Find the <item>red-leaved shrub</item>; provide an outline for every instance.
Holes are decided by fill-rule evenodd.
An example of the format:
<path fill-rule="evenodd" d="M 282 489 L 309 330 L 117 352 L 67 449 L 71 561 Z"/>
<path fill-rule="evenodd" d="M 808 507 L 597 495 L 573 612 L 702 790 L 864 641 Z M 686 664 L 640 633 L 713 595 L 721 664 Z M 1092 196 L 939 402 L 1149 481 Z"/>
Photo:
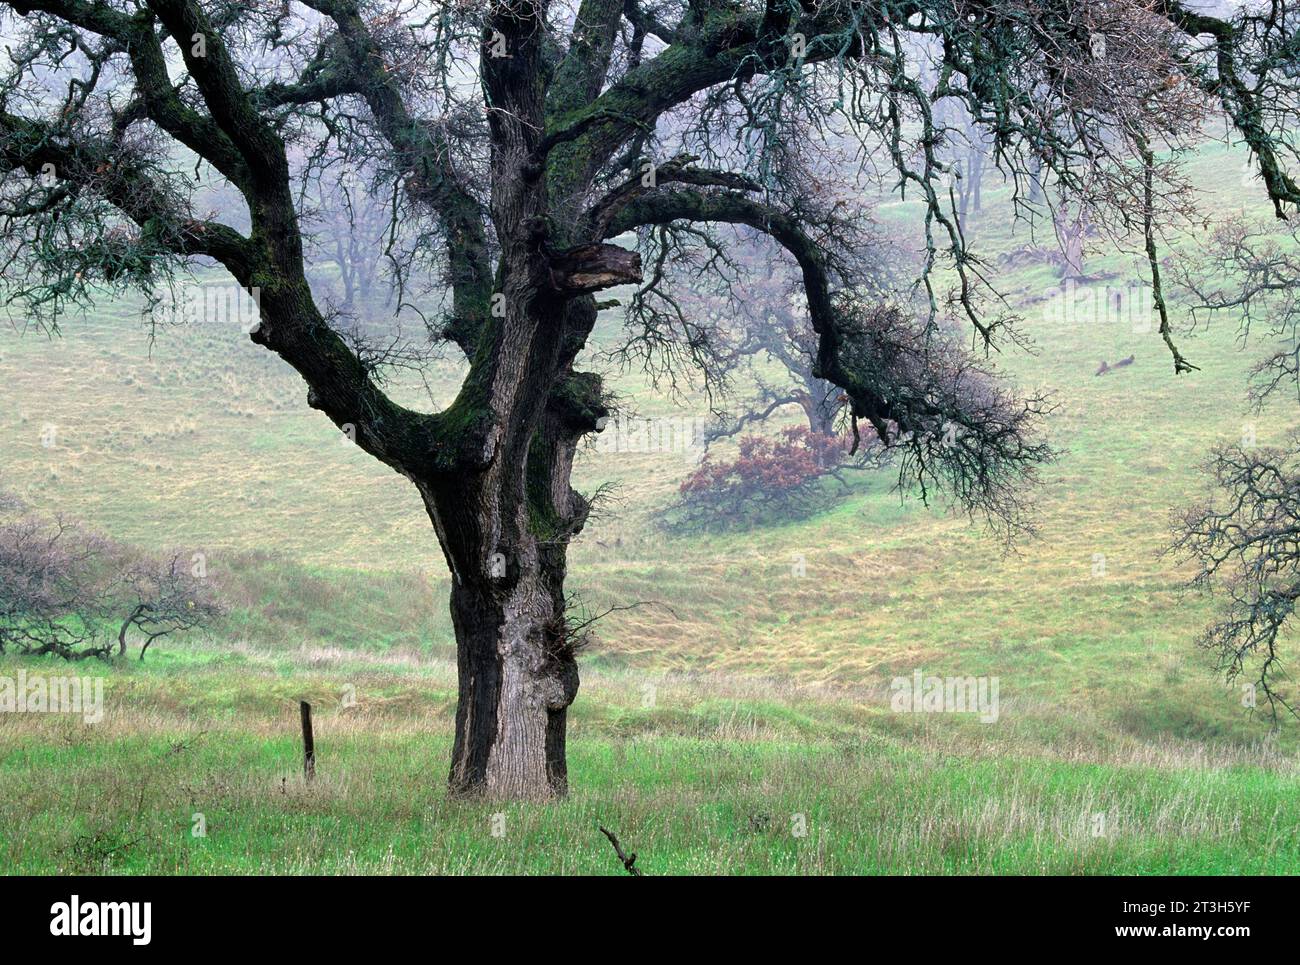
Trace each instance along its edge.
<path fill-rule="evenodd" d="M 819 489 L 819 483 L 843 464 L 848 452 L 846 440 L 837 436 L 815 433 L 805 426 L 785 428 L 775 439 L 751 434 L 739 440 L 737 459 L 722 462 L 706 456 L 699 466 L 680 486 L 679 514 L 681 522 L 726 521 L 753 509 L 770 508 L 783 512 L 805 507 Z"/>

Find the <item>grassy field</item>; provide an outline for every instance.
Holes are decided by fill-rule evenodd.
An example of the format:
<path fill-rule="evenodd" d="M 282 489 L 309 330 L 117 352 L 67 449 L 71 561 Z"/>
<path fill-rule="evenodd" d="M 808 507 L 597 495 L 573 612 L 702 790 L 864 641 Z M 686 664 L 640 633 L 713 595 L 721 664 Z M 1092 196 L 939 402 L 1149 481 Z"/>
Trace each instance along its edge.
<path fill-rule="evenodd" d="M 1144 742 L 1097 720 L 1026 701 L 1013 701 L 996 727 L 924 715 L 891 715 L 881 694 L 866 687 L 814 685 L 713 675 L 656 675 L 649 701 L 644 676 L 591 671 L 573 715 L 570 768 L 575 790 L 562 804 L 504 806 L 448 802 L 442 790 L 454 695 L 453 667 L 441 660 L 306 649 L 273 657 L 257 650 L 189 648 L 148 665 L 109 672 L 106 720 L 91 728 L 55 715 L 15 715 L 2 726 L 0 857 L 12 873 L 622 873 L 597 825 L 614 828 L 648 873 L 1280 873 L 1300 868 L 1300 807 L 1295 761 L 1266 746 L 1227 747 L 1176 738 Z M 308 786 L 302 780 L 296 701 L 303 696 L 317 707 L 317 780 Z M 356 705 L 343 706 L 342 688 L 355 688 Z"/>
<path fill-rule="evenodd" d="M 15 872 L 622 872 L 596 824 L 614 828 L 650 872 L 854 872 L 1300 872 L 1300 800 L 1294 724 L 1273 735 L 1211 671 L 1192 639 L 1213 611 L 1208 601 L 1182 593 L 1178 563 L 1162 557 L 1172 511 L 1203 492 L 1197 468 L 1213 444 L 1238 440 L 1249 425 L 1261 445 L 1281 443 L 1298 421 L 1293 399 L 1256 414 L 1245 405 L 1246 373 L 1263 346 L 1240 346 L 1227 318 L 1181 345 L 1201 371 L 1177 379 L 1158 335 L 1111 323 L 1061 325 L 1044 319 L 1043 293 L 1057 283 L 1051 267 L 1012 254 L 1031 240 L 1010 228 L 1005 193 L 992 188 L 974 229 L 1004 290 L 1023 308 L 1037 351 L 998 360 L 1010 379 L 1051 391 L 1060 405 L 1046 427 L 1063 452 L 1038 495 L 1039 537 L 1009 554 L 968 520 L 898 498 L 888 474 L 864 477 L 831 510 L 798 522 L 718 534 L 668 535 L 654 526 L 690 465 L 683 453 L 586 451 L 577 470 L 582 488 L 613 484 L 618 499 L 571 550 L 572 584 L 592 611 L 637 601 L 670 603 L 618 612 L 601 621 L 572 718 L 570 799 L 558 805 L 495 807 L 449 803 L 442 796 L 455 694 L 446 572 L 414 489 L 341 438 L 306 402 L 298 377 L 230 326 L 163 330 L 151 347 L 134 304 L 112 302 L 65 322 L 63 338 L 0 333 L 2 485 L 132 543 L 200 552 L 236 607 L 230 622 L 210 638 L 160 642 L 143 665 L 75 668 L 106 676 L 106 720 L 92 727 L 58 716 L 0 714 L 0 855 Z M 999 677 L 1002 709 L 993 725 L 957 715 L 891 714 L 889 680 L 924 672 Z M 1241 208 L 1240 156 L 1211 147 L 1196 162 L 1209 211 Z M 613 380 L 642 416 L 705 415 L 699 395 L 670 399 L 628 372 Z M 297 762 L 296 701 L 317 702 L 320 778 L 305 788 Z M 1125 286 L 1143 280 L 1131 255 L 1092 257 L 1087 268 Z M 431 406 L 450 398 L 456 366 L 436 371 Z M 881 221 L 906 226 L 916 210 L 902 203 L 881 208 Z M 0 660 L 0 675 L 64 668 Z M 1096 365 L 1133 354 L 1134 365 L 1099 379 Z M 613 314 L 598 329 L 604 346 L 618 336 Z M 196 812 L 206 816 L 207 837 L 191 834 Z"/>

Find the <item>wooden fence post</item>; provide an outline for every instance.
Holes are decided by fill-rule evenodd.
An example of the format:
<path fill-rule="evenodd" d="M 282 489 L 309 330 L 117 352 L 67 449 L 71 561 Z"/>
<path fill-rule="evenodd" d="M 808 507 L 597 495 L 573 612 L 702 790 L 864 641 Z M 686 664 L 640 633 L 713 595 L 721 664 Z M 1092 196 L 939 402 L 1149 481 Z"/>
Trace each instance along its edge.
<path fill-rule="evenodd" d="M 300 701 L 300 708 L 304 758 L 304 774 L 306 782 L 310 782 L 314 779 L 315 769 L 315 761 L 314 742 L 311 715 L 311 704 L 305 701 Z"/>

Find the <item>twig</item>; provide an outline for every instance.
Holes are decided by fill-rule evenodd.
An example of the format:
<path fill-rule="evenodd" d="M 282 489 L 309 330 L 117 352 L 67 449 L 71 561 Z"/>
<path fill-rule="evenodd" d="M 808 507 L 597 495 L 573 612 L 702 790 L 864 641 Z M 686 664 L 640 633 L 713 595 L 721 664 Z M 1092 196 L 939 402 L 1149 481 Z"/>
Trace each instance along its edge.
<path fill-rule="evenodd" d="M 625 854 L 615 834 L 600 825 L 599 830 L 607 837 L 614 849 L 618 858 L 628 873 L 634 876 L 643 876 L 643 872 L 634 866 L 638 856 L 635 852 L 629 856 Z"/>
<path fill-rule="evenodd" d="M 644 606 L 659 606 L 665 608 L 676 620 L 681 620 L 680 615 L 669 605 L 660 601 L 650 600 L 648 601 L 639 601 L 629 604 L 612 606 L 596 615 L 571 625 L 568 631 L 572 634 L 577 634 L 587 629 L 605 617 L 613 613 L 631 610 Z"/>

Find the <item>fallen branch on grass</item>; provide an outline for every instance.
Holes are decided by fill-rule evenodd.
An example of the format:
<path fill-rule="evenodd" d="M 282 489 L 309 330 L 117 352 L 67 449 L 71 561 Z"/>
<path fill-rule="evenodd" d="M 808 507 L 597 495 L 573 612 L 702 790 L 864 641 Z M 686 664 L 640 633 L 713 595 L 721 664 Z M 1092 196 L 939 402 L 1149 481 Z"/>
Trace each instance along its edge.
<path fill-rule="evenodd" d="M 634 852 L 629 856 L 625 854 L 615 834 L 600 825 L 599 830 L 608 838 L 625 870 L 632 876 L 643 876 L 643 872 L 634 866 L 638 855 Z"/>

